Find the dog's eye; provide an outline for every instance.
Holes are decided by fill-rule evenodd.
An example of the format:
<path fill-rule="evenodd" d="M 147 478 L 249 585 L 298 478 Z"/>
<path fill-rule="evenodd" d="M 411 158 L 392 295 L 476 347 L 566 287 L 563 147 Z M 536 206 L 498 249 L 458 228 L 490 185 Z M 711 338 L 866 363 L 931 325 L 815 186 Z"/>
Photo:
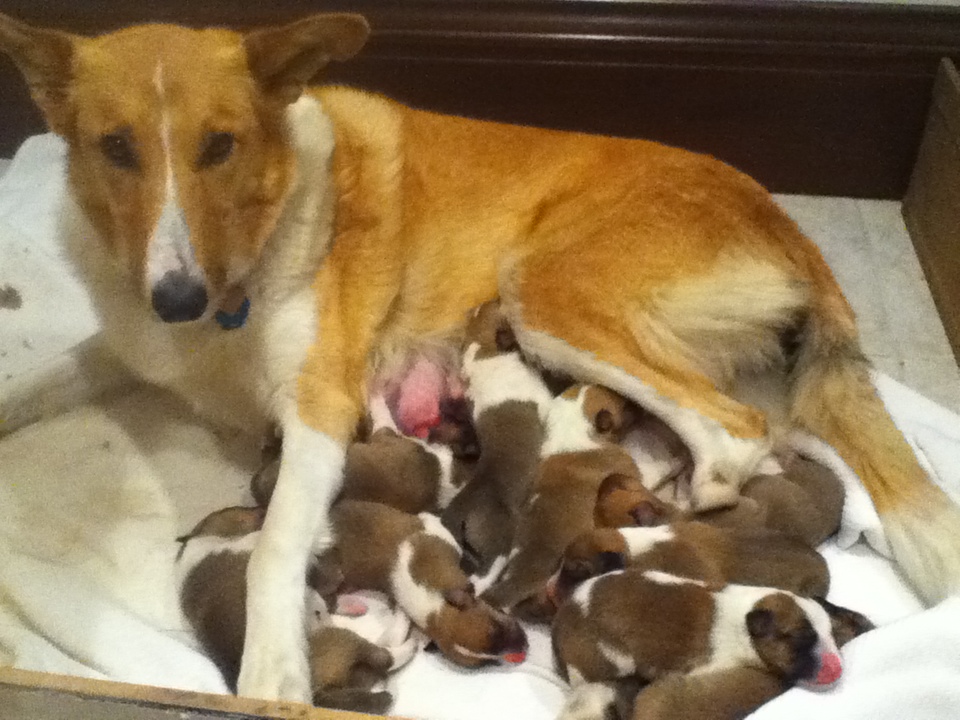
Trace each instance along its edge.
<path fill-rule="evenodd" d="M 99 145 L 101 151 L 109 163 L 115 167 L 128 170 L 136 170 L 139 166 L 138 157 L 129 133 L 121 131 L 104 135 L 100 138 Z"/>
<path fill-rule="evenodd" d="M 233 134 L 225 132 L 211 132 L 204 138 L 197 161 L 197 167 L 206 168 L 222 164 L 229 158 L 233 151 L 235 144 L 235 138 Z"/>

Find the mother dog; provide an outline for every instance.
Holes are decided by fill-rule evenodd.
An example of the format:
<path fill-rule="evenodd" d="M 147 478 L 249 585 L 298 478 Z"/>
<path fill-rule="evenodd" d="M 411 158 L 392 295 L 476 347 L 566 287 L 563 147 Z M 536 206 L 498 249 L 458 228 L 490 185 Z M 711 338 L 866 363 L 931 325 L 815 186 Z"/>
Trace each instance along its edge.
<path fill-rule="evenodd" d="M 341 88 L 305 89 L 322 65 L 357 53 L 369 33 L 363 17 L 335 13 L 246 34 L 158 25 L 136 27 L 94 38 L 35 28 L 0 15 L 0 48 L 15 60 L 51 129 L 68 141 L 70 199 L 63 218 L 68 248 L 101 316 L 105 346 L 132 374 L 174 390 L 204 415 L 251 430 L 275 421 L 282 430 L 284 447 L 278 485 L 249 570 L 248 632 L 239 684 L 242 695 L 308 699 L 302 583 L 309 554 L 329 543 L 327 509 L 338 490 L 344 457 L 372 387 L 385 392 L 397 414 L 428 418 L 444 394 L 452 391 L 453 350 L 470 308 L 500 295 L 524 352 L 551 370 L 610 387 L 660 416 L 684 438 L 694 456 L 693 493 L 700 508 L 727 503 L 769 450 L 763 413 L 733 400 L 723 389 L 738 368 L 782 360 L 785 336 L 798 339 L 790 353 L 792 421 L 829 441 L 863 479 L 882 516 L 896 559 L 930 602 L 960 587 L 960 511 L 927 479 L 873 391 L 851 310 L 819 253 L 756 182 L 713 159 L 652 143 L 508 126 L 420 112 L 371 94 Z M 5 431 L 122 378 L 95 347 L 85 347 L 70 361 L 75 372 L 65 380 L 35 377 L 2 400 Z"/>

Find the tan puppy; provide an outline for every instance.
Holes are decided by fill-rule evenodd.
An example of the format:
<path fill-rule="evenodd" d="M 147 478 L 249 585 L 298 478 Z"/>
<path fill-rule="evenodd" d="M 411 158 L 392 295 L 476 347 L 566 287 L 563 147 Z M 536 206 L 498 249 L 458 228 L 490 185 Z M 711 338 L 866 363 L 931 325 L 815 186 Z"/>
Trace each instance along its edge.
<path fill-rule="evenodd" d="M 513 545 L 517 523 L 528 500 L 536 475 L 545 434 L 544 425 L 553 398 L 541 376 L 523 360 L 512 331 L 501 311 L 499 301 L 492 301 L 475 308 L 468 321 L 464 341 L 463 374 L 467 383 L 466 394 L 472 408 L 474 426 L 480 449 L 480 454 L 473 479 L 443 515 L 444 524 L 473 555 L 475 570 L 486 572 L 497 558 L 508 554 Z"/>
<path fill-rule="evenodd" d="M 722 529 L 696 522 L 676 522 L 669 525 L 612 529 L 595 529 L 578 536 L 565 550 L 560 568 L 550 581 L 549 592 L 558 606 L 586 579 L 625 567 L 639 567 L 666 572 L 720 586 L 731 583 L 779 588 L 807 597 L 825 597 L 829 587 L 829 570 L 821 555 L 801 541 L 769 531 Z"/>
<path fill-rule="evenodd" d="M 812 546 L 816 546 L 835 533 L 840 525 L 844 499 L 844 489 L 838 477 L 827 467 L 815 461 L 796 455 L 783 462 L 783 473 L 778 475 L 759 475 L 747 481 L 742 489 L 742 495 L 735 507 L 697 514 L 697 519 L 718 527 L 767 528 L 801 540 Z"/>
<path fill-rule="evenodd" d="M 742 720 L 768 701 L 781 694 L 788 688 L 779 676 L 765 670 L 752 667 L 737 667 L 708 673 L 689 675 L 680 674 L 668 675 L 652 683 L 641 691 L 636 698 L 632 715 L 633 720 Z"/>
<path fill-rule="evenodd" d="M 586 581 L 559 610 L 552 631 L 554 651 L 560 672 L 575 685 L 637 675 L 642 680 L 652 681 L 671 673 L 707 673 L 731 668 L 750 667 L 768 672 L 788 683 L 831 684 L 840 677 L 841 665 L 828 614 L 817 602 L 771 588 L 737 585 L 714 590 L 699 582 L 660 572 L 639 569 L 611 573 Z"/>
<path fill-rule="evenodd" d="M 466 484 L 472 473 L 470 464 L 453 456 L 449 449 L 397 434 L 396 430 L 382 426 L 374 432 L 366 442 L 354 442 L 347 449 L 341 498 L 383 503 L 408 513 L 435 512 L 445 508 Z M 251 492 L 259 505 L 266 507 L 275 487 L 280 467 L 279 452 L 272 448 L 267 449 L 262 466 L 251 480 Z"/>
<path fill-rule="evenodd" d="M 235 690 L 245 636 L 246 606 L 246 575 L 252 549 L 262 526 L 265 511 L 261 508 L 231 507 L 213 513 L 205 518 L 186 536 L 180 539 L 183 544 L 177 563 L 181 579 L 181 603 L 183 611 L 204 650 L 219 667 L 228 685 Z M 371 689 L 410 657 L 404 652 L 395 652 L 375 645 L 347 629 L 323 626 L 314 630 L 310 639 L 313 704 L 362 712 L 385 713 L 392 702 L 391 694 Z M 323 575 L 315 570 L 310 577 L 313 587 L 332 605 L 339 578 L 318 584 Z"/>
<path fill-rule="evenodd" d="M 819 252 L 759 184 L 714 159 L 648 142 L 517 127 L 414 110 L 380 96 L 344 88 L 306 89 L 326 62 L 349 58 L 362 48 L 370 29 L 359 15 L 327 14 L 246 33 L 153 24 L 87 38 L 0 18 L 0 50 L 14 58 L 50 128 L 66 140 L 69 171 L 62 226 L 68 253 L 101 321 L 103 345 L 85 345 L 63 363 L 72 373 L 36 373 L 6 390 L 0 410 L 4 432 L 128 377 L 102 358 L 112 355 L 137 377 L 165 386 L 207 417 L 250 432 L 276 422 L 285 440 L 278 487 L 250 566 L 251 613 L 240 683 L 244 695 L 306 700 L 309 696 L 302 581 L 309 559 L 332 542 L 329 508 L 339 492 L 345 454 L 363 415 L 370 386 L 403 386 L 408 369 L 423 391 L 417 403 L 401 402 L 409 426 L 426 429 L 451 391 L 449 357 L 470 308 L 499 296 L 524 354 L 551 371 L 610 388 L 667 422 L 690 449 L 692 506 L 701 510 L 730 504 L 770 451 L 765 416 L 721 391 L 739 369 L 790 361 L 790 419 L 832 445 L 866 485 L 881 515 L 895 558 L 931 603 L 960 589 L 960 509 L 927 478 L 875 392 L 858 342 L 854 315 Z M 792 332 L 800 341 L 785 349 L 782 338 Z"/>
<path fill-rule="evenodd" d="M 497 607 L 516 608 L 530 619 L 542 619 L 539 610 L 547 605 L 546 586 L 568 544 L 580 534 L 594 528 L 594 516 L 600 489 L 611 476 L 635 477 L 636 468 L 629 456 L 614 444 L 588 450 L 555 454 L 544 458 L 540 464 L 534 493 L 518 529 L 517 549 L 508 561 L 500 580 L 483 596 Z M 533 599 L 532 606 L 525 610 L 517 607 L 520 603 Z"/>
<path fill-rule="evenodd" d="M 340 567 L 347 588 L 378 590 L 391 596 L 451 662 L 470 667 L 489 662 L 519 663 L 524 660 L 527 648 L 526 636 L 517 621 L 476 598 L 469 578 L 459 569 L 460 551 L 452 537 L 434 516 L 424 513 L 417 517 L 380 504 L 359 501 L 342 501 L 335 506 L 332 514 L 336 536 L 335 549 L 327 559 Z"/>
<path fill-rule="evenodd" d="M 686 518 L 687 514 L 682 512 L 671 504 L 661 500 L 645 487 L 639 476 L 633 475 L 612 475 L 605 479 L 600 488 L 594 514 L 594 522 L 597 527 L 617 528 L 631 526 L 655 526 Z"/>

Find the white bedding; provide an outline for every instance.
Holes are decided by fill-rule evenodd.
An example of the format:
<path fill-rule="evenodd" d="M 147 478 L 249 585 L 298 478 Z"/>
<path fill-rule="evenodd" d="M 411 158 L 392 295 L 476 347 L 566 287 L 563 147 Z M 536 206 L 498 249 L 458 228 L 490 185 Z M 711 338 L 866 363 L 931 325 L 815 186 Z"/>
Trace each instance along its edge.
<path fill-rule="evenodd" d="M 176 401 L 156 390 L 140 389 L 104 404 L 85 407 L 26 429 L 0 442 L 0 662 L 26 668 L 221 693 L 225 689 L 214 666 L 193 649 L 180 617 L 173 586 L 174 537 L 213 509 L 249 500 L 245 486 L 256 462 L 255 439 L 219 433 L 197 421 Z M 757 712 L 756 719 L 953 720 L 960 716 L 960 598 L 925 611 L 888 561 L 860 542 L 844 550 L 831 540 L 823 549 L 833 574 L 832 601 L 864 612 L 883 627 L 851 643 L 845 651 L 845 677 L 829 693 L 795 689 Z M 98 329 L 80 284 L 69 276 L 56 248 L 56 206 L 62 191 L 62 145 L 51 135 L 28 140 L 0 182 L 0 288 L 16 287 L 23 301 L 19 310 L 0 309 L 0 397 L 24 372 L 50 362 Z M 465 672 L 434 656 L 421 654 L 395 678 L 396 714 L 434 720 L 544 719 L 555 717 L 564 696 L 563 684 L 551 673 L 547 634 L 533 631 L 530 658 L 521 667 Z M 878 376 L 877 385 L 893 415 L 939 483 L 960 498 L 960 418 L 886 377 Z M 847 527 L 854 539 L 861 528 Z"/>

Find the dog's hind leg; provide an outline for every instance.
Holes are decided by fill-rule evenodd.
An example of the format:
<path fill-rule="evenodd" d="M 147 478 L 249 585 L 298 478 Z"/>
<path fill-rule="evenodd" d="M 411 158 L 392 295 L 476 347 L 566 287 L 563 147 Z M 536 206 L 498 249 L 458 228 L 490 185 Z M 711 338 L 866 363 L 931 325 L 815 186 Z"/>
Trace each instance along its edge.
<path fill-rule="evenodd" d="M 25 373 L 0 381 L 0 438 L 41 419 L 57 415 L 113 392 L 136 385 L 137 380 L 108 350 L 102 336 L 97 334 L 65 353 Z"/>
<path fill-rule="evenodd" d="M 803 288 L 792 283 L 784 271 L 759 263 L 721 263 L 689 281 L 672 281 L 658 288 L 638 287 L 616 269 L 597 263 L 586 282 L 578 282 L 578 265 L 589 261 L 590 248 L 577 248 L 578 253 L 555 254 L 550 265 L 530 263 L 527 269 L 516 266 L 502 276 L 501 296 L 523 351 L 550 370 L 559 371 L 579 380 L 601 384 L 635 401 L 670 425 L 689 447 L 694 461 L 693 502 L 698 510 L 734 503 L 741 484 L 769 454 L 765 417 L 759 410 L 736 401 L 719 390 L 713 378 L 723 378 L 740 362 L 753 362 L 773 355 L 779 328 L 790 323 L 806 299 Z"/>

